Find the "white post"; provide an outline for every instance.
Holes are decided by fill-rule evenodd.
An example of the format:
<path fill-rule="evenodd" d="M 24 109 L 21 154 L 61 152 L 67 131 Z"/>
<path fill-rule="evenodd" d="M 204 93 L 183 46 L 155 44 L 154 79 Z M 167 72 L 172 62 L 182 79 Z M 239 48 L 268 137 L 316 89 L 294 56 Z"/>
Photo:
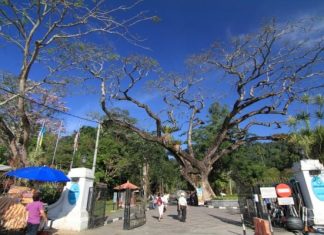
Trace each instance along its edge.
<path fill-rule="evenodd" d="M 94 176 L 95 175 L 95 171 L 96 163 L 98 148 L 99 140 L 101 125 L 99 122 L 98 126 L 96 139 L 95 148 L 93 160 L 92 170 Z"/>
<path fill-rule="evenodd" d="M 230 195 L 232 195 L 232 181 L 230 177 L 229 181 L 230 193 Z"/>
<path fill-rule="evenodd" d="M 58 144 L 60 137 L 62 127 L 63 123 L 63 121 L 61 121 L 60 124 L 59 128 L 56 142 L 54 151 L 52 161 L 52 165 L 54 165 L 55 161 L 56 152 L 57 150 Z"/>

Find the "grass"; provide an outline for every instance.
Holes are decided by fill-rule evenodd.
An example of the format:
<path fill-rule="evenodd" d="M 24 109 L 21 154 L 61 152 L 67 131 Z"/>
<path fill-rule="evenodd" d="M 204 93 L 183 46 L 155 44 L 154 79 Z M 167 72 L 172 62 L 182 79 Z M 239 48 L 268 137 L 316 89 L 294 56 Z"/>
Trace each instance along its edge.
<path fill-rule="evenodd" d="M 106 215 L 110 216 L 111 215 L 117 211 L 117 207 L 117 204 L 112 201 L 113 200 L 108 200 L 106 203 Z M 124 209 L 120 208 L 118 210 L 122 210 Z"/>

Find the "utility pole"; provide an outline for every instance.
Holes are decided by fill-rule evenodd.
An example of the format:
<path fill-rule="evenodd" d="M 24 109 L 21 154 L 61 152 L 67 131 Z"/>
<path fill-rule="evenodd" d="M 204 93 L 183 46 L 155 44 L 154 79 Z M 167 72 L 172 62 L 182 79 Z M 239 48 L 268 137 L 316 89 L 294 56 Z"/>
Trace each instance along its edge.
<path fill-rule="evenodd" d="M 94 176 L 95 174 L 96 163 L 98 148 L 99 140 L 101 125 L 99 122 L 98 126 L 96 139 L 95 148 L 93 160 L 92 170 Z"/>

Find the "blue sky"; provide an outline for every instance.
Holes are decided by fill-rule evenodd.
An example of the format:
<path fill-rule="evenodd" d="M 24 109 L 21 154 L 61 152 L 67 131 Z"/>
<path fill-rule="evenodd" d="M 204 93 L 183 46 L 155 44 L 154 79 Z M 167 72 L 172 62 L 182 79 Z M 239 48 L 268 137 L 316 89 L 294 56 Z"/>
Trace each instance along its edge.
<path fill-rule="evenodd" d="M 221 41 L 227 41 L 233 36 L 254 32 L 265 22 L 275 17 L 278 22 L 294 21 L 305 17 L 322 16 L 324 11 L 324 1 L 318 0 L 287 0 L 283 1 L 279 0 L 264 1 L 250 0 L 230 0 L 226 1 L 206 0 L 201 1 L 197 0 L 146 0 L 137 7 L 138 10 L 147 10 L 153 15 L 159 16 L 162 20 L 158 23 L 144 23 L 135 27 L 133 31 L 137 33 L 147 40 L 142 44 L 151 50 L 146 50 L 129 44 L 123 40 L 118 38 L 108 41 L 116 47 L 118 52 L 124 55 L 135 53 L 145 54 L 158 60 L 162 67 L 167 70 L 180 71 L 184 70 L 184 62 L 186 58 L 192 54 L 200 52 L 205 49 L 216 40 Z M 91 98 L 75 97 L 71 99 L 71 112 L 83 115 L 89 111 L 93 111 L 94 107 L 98 107 L 98 96 L 91 96 Z M 122 105 L 121 107 L 126 108 L 143 123 L 147 123 L 145 118 L 138 112 L 129 105 Z M 76 128 L 80 125 L 72 120 L 68 121 L 69 130 Z M 149 93 L 145 93 L 143 99 L 149 100 L 155 98 Z M 149 128 L 150 124 L 146 124 L 145 128 Z M 84 101 L 79 102 L 80 99 Z"/>
<path fill-rule="evenodd" d="M 125 41 L 121 39 L 112 37 L 106 40 L 116 46 L 118 52 L 124 55 L 135 53 L 145 54 L 157 59 L 164 69 L 178 71 L 182 71 L 184 67 L 183 61 L 190 55 L 194 53 L 198 53 L 209 46 L 215 40 L 225 41 L 233 36 L 253 32 L 264 22 L 274 17 L 280 22 L 285 21 L 293 21 L 304 17 L 323 16 L 324 8 L 324 1 L 320 0 L 270 0 L 266 1 L 250 0 L 150 0 L 146 0 L 134 9 L 143 10 L 148 10 L 150 14 L 159 16 L 162 20 L 158 23 L 150 23 L 146 22 L 135 27 L 133 31 L 137 33 L 147 40 L 142 44 L 151 50 L 146 50 L 129 44 Z M 99 99 L 98 95 L 81 95 L 68 98 L 66 101 L 71 113 L 84 116 L 89 112 L 99 111 Z M 21 68 L 16 55 L 11 53 L 10 49 L 1 47 L 0 61 L 1 69 L 5 68 L 10 71 L 15 71 L 15 68 Z M 67 130 L 71 131 L 79 127 L 80 121 L 70 118 L 64 117 Z M 152 94 L 144 94 L 143 98 L 148 100 L 153 99 Z M 90 125 L 85 121 L 81 121 L 82 125 Z M 141 114 L 136 117 L 142 119 Z M 121 1 L 114 1 L 117 3 L 123 2 Z"/>

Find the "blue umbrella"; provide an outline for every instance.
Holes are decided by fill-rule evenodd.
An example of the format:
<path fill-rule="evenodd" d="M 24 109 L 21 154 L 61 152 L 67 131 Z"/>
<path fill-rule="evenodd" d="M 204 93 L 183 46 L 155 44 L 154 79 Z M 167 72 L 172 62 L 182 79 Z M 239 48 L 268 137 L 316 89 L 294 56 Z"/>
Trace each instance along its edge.
<path fill-rule="evenodd" d="M 61 171 L 45 166 L 36 166 L 38 167 L 32 166 L 34 167 L 28 167 L 22 168 L 15 170 L 6 173 L 7 176 L 10 176 L 32 180 L 50 182 L 67 182 L 71 180 Z"/>

